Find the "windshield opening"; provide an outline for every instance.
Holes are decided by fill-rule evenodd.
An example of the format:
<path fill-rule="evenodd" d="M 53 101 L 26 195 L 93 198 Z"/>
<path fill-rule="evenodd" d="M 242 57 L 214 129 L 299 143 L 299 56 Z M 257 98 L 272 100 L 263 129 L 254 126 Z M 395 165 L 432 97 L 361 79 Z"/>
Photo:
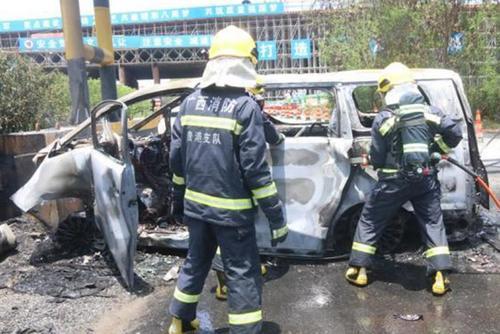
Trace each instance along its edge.
<path fill-rule="evenodd" d="M 264 94 L 265 102 L 264 111 L 281 122 L 291 124 L 323 123 L 327 124 L 330 120 L 332 112 L 335 107 L 335 99 L 333 94 L 329 91 L 325 89 L 297 88 L 291 89 L 277 89 L 269 90 Z"/>

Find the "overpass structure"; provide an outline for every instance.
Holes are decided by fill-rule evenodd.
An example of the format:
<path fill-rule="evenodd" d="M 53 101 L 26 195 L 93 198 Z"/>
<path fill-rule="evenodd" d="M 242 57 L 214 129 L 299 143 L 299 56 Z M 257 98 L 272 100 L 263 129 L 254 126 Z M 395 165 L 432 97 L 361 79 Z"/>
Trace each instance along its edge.
<path fill-rule="evenodd" d="M 232 24 L 247 30 L 256 40 L 259 53 L 258 69 L 260 73 L 315 73 L 327 71 L 327 66 L 319 56 L 320 42 L 324 32 L 321 26 L 314 23 L 313 12 L 313 1 L 275 1 L 233 5 L 180 8 L 170 8 L 136 12 L 120 13 L 112 13 L 113 43 L 119 79 L 122 83 L 132 87 L 137 87 L 137 79 L 152 79 L 157 83 L 162 78 L 176 78 L 200 76 L 206 63 L 204 51 L 208 49 L 213 35 L 225 26 Z M 61 18 L 47 18 L 4 22 L 0 22 L 0 48 L 7 51 L 23 53 L 28 56 L 35 62 L 47 68 L 65 70 L 64 43 Z M 87 44 L 96 45 L 93 16 L 82 16 L 83 37 Z M 91 76 L 98 76 L 98 66 L 89 64 L 88 69 Z"/>

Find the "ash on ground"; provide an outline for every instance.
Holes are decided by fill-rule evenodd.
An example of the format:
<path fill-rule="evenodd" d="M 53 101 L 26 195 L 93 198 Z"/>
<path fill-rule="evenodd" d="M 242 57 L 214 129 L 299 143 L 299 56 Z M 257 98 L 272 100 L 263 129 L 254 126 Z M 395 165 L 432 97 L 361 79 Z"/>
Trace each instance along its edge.
<path fill-rule="evenodd" d="M 164 281 L 163 277 L 173 268 L 182 262 L 178 256 L 138 252 L 135 261 L 136 285 L 134 291 L 127 291 L 120 282 L 120 276 L 109 254 L 99 241 L 75 243 L 72 248 L 55 237 L 49 237 L 42 224 L 25 217 L 7 221 L 19 241 L 16 250 L 0 258 L 0 333 L 94 333 L 94 326 L 102 314 L 111 309 L 128 303 L 137 298 L 150 294 L 157 287 L 174 283 Z"/>
<path fill-rule="evenodd" d="M 116 310 L 129 309 L 134 312 L 131 306 L 155 296 L 153 292 L 174 284 L 183 258 L 176 256 L 138 251 L 135 261 L 136 287 L 133 291 L 127 291 L 120 282 L 120 276 L 98 233 L 77 217 L 70 221 L 74 228 L 65 229 L 64 225 L 56 236 L 49 236 L 41 224 L 24 217 L 7 222 L 17 237 L 18 245 L 16 250 L 0 258 L 0 334 L 16 333 L 106 333 L 109 329 L 103 330 L 103 314 L 112 314 Z M 490 218 L 468 233 L 465 241 L 451 245 L 453 263 L 458 273 L 500 273 L 500 253 L 495 247 L 499 242 L 497 231 L 499 227 L 497 217 Z M 381 256 L 377 258 L 382 264 L 375 276 L 389 282 L 408 282 L 408 278 L 399 279 L 400 268 L 404 266 L 406 275 L 410 274 L 413 287 L 426 283 L 421 279 L 424 262 L 423 251 L 418 233 L 410 233 L 410 238 L 403 241 L 404 246 L 394 254 Z M 316 265 L 293 261 L 304 270 L 313 270 Z M 346 267 L 345 262 L 327 264 L 336 267 Z"/>

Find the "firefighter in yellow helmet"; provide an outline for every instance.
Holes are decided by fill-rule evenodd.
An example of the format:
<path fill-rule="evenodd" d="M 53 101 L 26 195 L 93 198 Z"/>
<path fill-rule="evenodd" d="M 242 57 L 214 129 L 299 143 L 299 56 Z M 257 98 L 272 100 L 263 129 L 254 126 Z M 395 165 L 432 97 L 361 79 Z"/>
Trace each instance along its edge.
<path fill-rule="evenodd" d="M 284 217 L 281 203 L 266 160 L 266 148 L 262 116 L 259 105 L 245 92 L 245 87 L 256 87 L 256 74 L 255 67 L 257 60 L 256 45 L 252 37 L 246 32 L 234 26 L 229 26 L 215 34 L 209 53 L 209 58 L 199 88 L 183 101 L 173 127 L 170 156 L 170 167 L 173 172 L 174 194 L 174 214 L 183 214 L 190 235 L 188 254 L 181 270 L 169 311 L 173 316 L 169 334 L 177 334 L 195 331 L 199 326 L 196 316 L 196 307 L 213 258 L 219 245 L 228 289 L 229 326 L 231 333 L 260 333 L 262 325 L 261 297 L 262 281 L 255 229 L 256 201 L 270 222 L 270 240 L 273 247 L 287 238 L 288 230 Z"/>
<path fill-rule="evenodd" d="M 377 171 L 379 179 L 366 201 L 359 220 L 355 234 L 348 269 L 345 276 L 348 281 L 358 286 L 368 285 L 367 269 L 372 268 L 372 259 L 377 250 L 377 243 L 387 224 L 405 202 L 411 201 L 420 229 L 423 240 L 428 249 L 425 253 L 428 264 L 428 275 L 433 277 L 432 292 L 437 295 L 445 295 L 449 283 L 446 274 L 452 268 L 440 203 L 440 186 L 437 176 L 437 171 L 431 158 L 433 151 L 447 153 L 461 141 L 462 137 L 459 123 L 444 115 L 440 109 L 426 104 L 425 99 L 415 82 L 412 71 L 402 63 L 392 63 L 383 70 L 378 80 L 378 91 L 384 95 L 385 107 L 375 117 L 371 130 L 372 140 L 370 151 L 370 159 L 373 166 Z"/>
<path fill-rule="evenodd" d="M 284 142 L 285 136 L 281 133 L 279 131 L 264 111 L 265 101 L 264 95 L 265 91 L 263 79 L 261 76 L 257 76 L 255 87 L 248 87 L 246 90 L 250 96 L 256 101 L 260 108 L 262 113 L 263 125 L 265 141 L 271 146 L 277 146 Z M 212 264 L 212 269 L 216 272 L 217 282 L 215 293 L 216 298 L 220 300 L 227 300 L 227 288 L 222 261 L 220 255 L 220 249 L 218 249 Z M 261 272 L 263 276 L 267 273 L 267 268 L 265 265 L 261 265 Z"/>

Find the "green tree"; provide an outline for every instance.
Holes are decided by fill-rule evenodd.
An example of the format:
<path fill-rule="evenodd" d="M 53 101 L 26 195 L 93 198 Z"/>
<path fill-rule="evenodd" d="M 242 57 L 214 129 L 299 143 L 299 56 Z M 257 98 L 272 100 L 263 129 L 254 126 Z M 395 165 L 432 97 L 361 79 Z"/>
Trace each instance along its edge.
<path fill-rule="evenodd" d="M 35 124 L 38 123 L 42 126 L 52 125 L 66 116 L 69 106 L 69 94 L 65 94 L 63 89 L 61 88 L 64 84 L 61 76 L 55 73 L 49 74 L 45 73 L 41 67 L 32 63 L 24 57 L 12 54 L 0 53 L 0 133 L 4 133 L 25 130 L 31 130 L 35 128 Z"/>
<path fill-rule="evenodd" d="M 70 95 L 67 75 L 57 71 L 48 73 L 44 73 L 40 79 L 45 82 L 44 86 L 45 88 L 42 92 L 43 95 L 44 107 L 38 110 L 38 118 L 42 127 L 54 127 L 57 123 L 66 124 L 71 110 L 71 99 Z"/>
<path fill-rule="evenodd" d="M 34 130 L 37 123 L 41 128 L 54 127 L 57 123 L 66 124 L 69 117 L 71 106 L 71 102 L 68 79 L 67 75 L 57 71 L 47 72 L 40 66 L 31 62 L 28 58 L 19 55 L 0 52 L 0 133 Z M 91 107 L 95 105 L 101 100 L 100 89 L 100 81 L 96 79 L 89 79 L 90 103 Z M 129 114 L 134 117 L 142 116 L 151 110 L 151 101 L 145 101 L 132 106 L 129 110 Z M 135 91 L 135 89 L 119 84 L 117 88 L 119 97 Z"/>
<path fill-rule="evenodd" d="M 390 0 L 373 1 L 354 1 L 349 5 L 340 9 L 333 5 L 334 1 L 320 1 L 327 8 L 336 8 L 323 11 L 324 15 L 314 18 L 325 28 L 326 34 L 321 46 L 321 55 L 333 69 L 340 70 L 371 68 L 382 68 L 394 61 L 400 61 L 411 67 L 436 67 L 447 68 L 457 71 L 463 78 L 472 107 L 481 109 L 490 118 L 499 117 L 498 107 L 499 97 L 499 72 L 498 53 L 494 42 L 497 38 L 497 28 L 500 24 L 500 5 L 485 1 L 482 6 L 471 7 L 458 0 L 450 1 Z M 464 32 L 464 48 L 453 55 L 448 52 L 450 37 L 453 32 Z M 373 54 L 368 45 L 376 40 L 379 44 L 378 52 Z"/>
<path fill-rule="evenodd" d="M 89 94 L 90 100 L 90 104 L 91 108 L 101 101 L 101 84 L 99 79 L 88 79 Z M 130 117 L 139 117 L 144 116 L 150 112 L 152 106 L 150 100 L 148 100 L 135 104 L 128 108 L 128 112 Z M 117 84 L 117 94 L 119 98 L 123 96 L 136 91 L 135 89 L 125 85 Z"/>

